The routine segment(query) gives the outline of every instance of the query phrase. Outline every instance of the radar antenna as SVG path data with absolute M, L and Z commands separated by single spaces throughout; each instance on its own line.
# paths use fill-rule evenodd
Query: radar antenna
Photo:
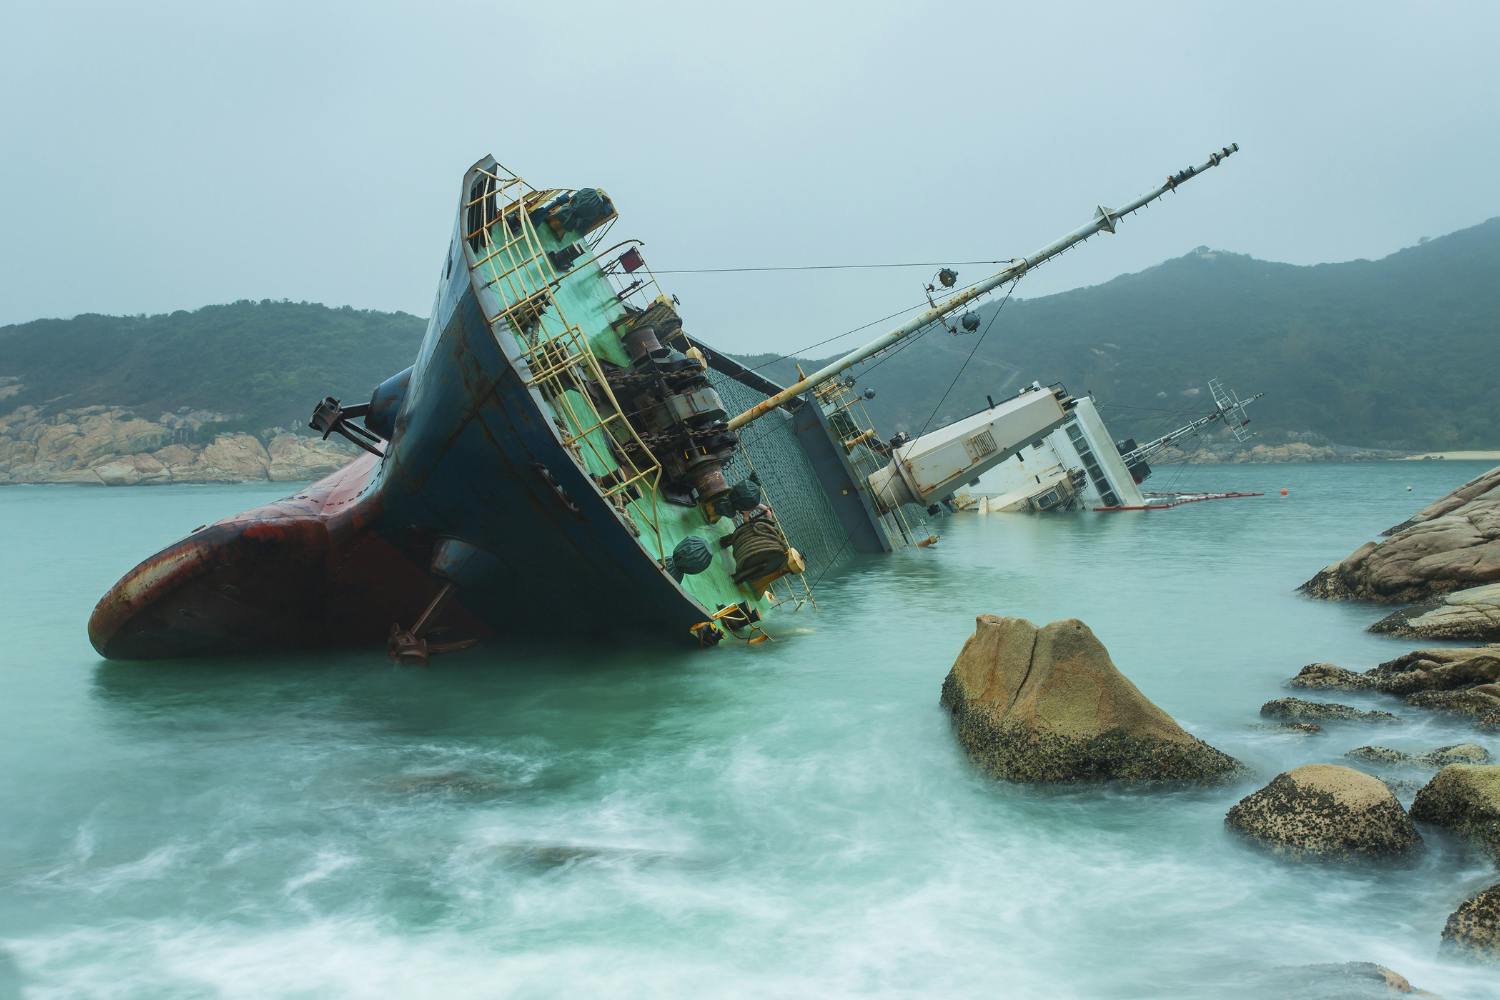
M 1246 428 L 1249 422 L 1245 407 L 1263 397 L 1264 393 L 1258 393 L 1242 401 L 1233 391 L 1226 388 L 1219 379 L 1214 378 L 1208 383 L 1215 405 L 1214 411 L 1173 430 L 1158 438 L 1121 455 L 1127 467 L 1136 463 L 1148 460 L 1183 438 L 1193 435 L 1213 422 L 1222 420 L 1234 435 L 1238 442 L 1244 442 L 1253 435 Z
M 1249 423 L 1249 419 L 1245 412 L 1246 404 L 1258 396 L 1249 401 L 1241 401 L 1233 391 L 1224 386 L 1221 380 L 1214 378 L 1209 380 L 1208 385 L 1219 415 L 1236 440 L 1242 443 L 1253 435 L 1246 428 Z

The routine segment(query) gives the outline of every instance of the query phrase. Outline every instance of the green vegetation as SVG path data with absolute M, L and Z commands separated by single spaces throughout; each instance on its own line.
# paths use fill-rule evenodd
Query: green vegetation
M 1008 395 L 1027 381 L 1063 381 L 1075 394 L 1092 389 L 1115 433 L 1145 439 L 1184 416 L 1208 412 L 1206 380 L 1217 376 L 1243 395 L 1263 390 L 1268 396 L 1251 411 L 1256 429 L 1270 442 L 1305 431 L 1334 442 L 1375 448 L 1448 449 L 1500 446 L 1500 409 L 1493 396 L 1500 372 L 1500 218 L 1399 252 L 1383 259 L 1299 267 L 1204 249 L 1101 285 L 1032 300 L 1012 299 L 988 332 L 973 361 L 937 414 L 933 426 L 983 407 L 985 394 Z M 975 335 L 954 337 L 940 327 L 889 360 L 862 366 L 859 385 L 877 390 L 872 413 L 883 428 L 920 429 L 974 345 Z M 796 377 L 790 361 L 764 367 L 771 378 Z M 986 324 L 996 306 L 992 301 L 978 311 Z M 746 360 L 753 366 L 767 364 L 769 355 Z M 803 361 L 809 371 L 822 361 Z
M 1147 438 L 1182 417 L 1207 411 L 1205 381 L 1217 375 L 1241 393 L 1267 392 L 1252 414 L 1266 441 L 1308 432 L 1331 441 L 1374 448 L 1445 449 L 1500 446 L 1500 410 L 1491 397 L 1500 372 L 1500 218 L 1375 260 L 1300 267 L 1204 249 L 1101 285 L 1037 299 L 1013 299 L 989 330 L 977 354 L 932 421 L 933 426 L 984 406 L 984 395 L 1006 396 L 1028 381 L 1063 382 L 1075 393 L 1092 390 L 1117 434 Z M 23 389 L 0 400 L 0 414 L 22 404 L 125 406 L 148 418 L 185 407 L 237 414 L 235 423 L 251 430 L 304 423 L 315 402 L 329 393 L 349 402 L 364 401 L 375 383 L 412 363 L 425 323 L 417 317 L 304 303 L 245 301 L 166 315 L 130 317 L 87 315 L 0 328 L 0 378 L 17 378 Z M 871 408 L 883 430 L 920 430 L 975 343 L 975 335 L 955 337 L 937 328 L 892 356 L 861 366 L 860 385 L 878 391 Z M 762 356 L 745 359 L 779 381 L 795 377 L 793 361 Z M 993 300 L 978 310 L 985 325 L 997 306 Z
M 0 400 L 0 414 L 21 405 L 48 403 L 61 409 L 105 404 L 128 408 L 147 420 L 188 407 L 235 415 L 233 423 L 216 425 L 215 431 L 304 425 L 317 401 L 329 394 L 349 402 L 365 402 L 375 384 L 413 362 L 426 322 L 408 314 L 337 308 L 308 303 L 242 301 L 230 304 L 152 316 L 116 317 L 88 314 L 65 320 L 44 320 L 0 328 L 0 377 L 18 378 L 22 391 Z

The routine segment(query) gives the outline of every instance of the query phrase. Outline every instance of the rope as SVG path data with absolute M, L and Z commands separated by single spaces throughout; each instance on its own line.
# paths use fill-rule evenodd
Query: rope
M 789 545 L 777 524 L 766 518 L 756 518 L 743 523 L 728 537 L 736 562 L 735 570 L 731 578 L 737 583 L 769 573 L 785 562 Z

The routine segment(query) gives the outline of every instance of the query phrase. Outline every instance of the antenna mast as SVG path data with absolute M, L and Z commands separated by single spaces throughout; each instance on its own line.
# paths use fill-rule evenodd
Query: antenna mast
M 1096 208 L 1093 221 L 1033 252 L 1030 256 L 1016 259 L 991 276 L 933 306 L 904 324 L 798 381 L 729 420 L 728 429 L 736 430 L 789 401 L 808 389 L 879 353 L 991 291 L 1019 278 L 1033 268 L 1102 231 L 1113 234 L 1120 220 L 1156 200 L 1198 174 L 1217 165 L 1239 150 L 1237 143 L 1231 143 L 1197 166 L 1190 166 L 1168 177 L 1164 183 L 1118 209 Z
M 1233 391 L 1226 388 L 1219 379 L 1211 379 L 1208 384 L 1215 403 L 1215 410 L 1180 427 L 1121 456 L 1127 466 L 1150 458 L 1182 438 L 1190 436 L 1209 424 L 1222 419 L 1238 441 L 1243 442 L 1253 435 L 1245 429 L 1250 421 L 1244 409 L 1251 403 L 1263 397 L 1265 393 L 1258 393 L 1242 401 Z

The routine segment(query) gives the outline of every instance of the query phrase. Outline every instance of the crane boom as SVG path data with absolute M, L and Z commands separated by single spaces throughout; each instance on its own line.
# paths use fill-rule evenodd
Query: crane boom
M 1231 143 L 1197 166 L 1190 166 L 1168 177 L 1164 183 L 1117 209 L 1096 208 L 1093 220 L 1024 257 L 1013 260 L 998 272 L 921 313 L 907 322 L 794 383 L 729 420 L 728 429 L 736 430 L 783 405 L 803 392 L 890 347 L 989 292 L 1019 278 L 1033 268 L 1102 231 L 1112 233 L 1120 220 L 1156 200 L 1198 174 L 1217 165 L 1239 149 L 1237 143 Z
M 1127 466 L 1150 458 L 1182 438 L 1193 435 L 1202 428 L 1215 421 L 1223 419 L 1227 425 L 1242 427 L 1249 422 L 1243 415 L 1243 407 L 1263 397 L 1265 393 L 1258 393 L 1244 400 L 1236 400 L 1233 406 L 1220 405 L 1214 411 L 1173 430 L 1155 440 L 1146 443 L 1121 456 Z

